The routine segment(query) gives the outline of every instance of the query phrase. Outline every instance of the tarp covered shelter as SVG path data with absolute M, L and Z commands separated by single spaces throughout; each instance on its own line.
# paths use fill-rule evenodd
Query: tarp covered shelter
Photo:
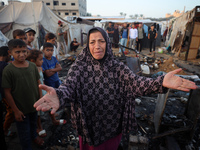
M 8 40 L 9 42 L 8 38 L 5 37 L 1 31 L 0 32 L 0 47 L 3 46 L 7 46 Z
M 200 6 L 196 6 L 193 10 L 187 12 L 180 16 L 181 17 L 171 19 L 169 27 L 169 31 L 166 39 L 166 46 L 171 46 L 171 49 L 178 55 L 176 56 L 180 56 L 181 52 L 184 56 L 185 60 L 190 59 L 196 59 L 196 58 L 200 44 Z
M 25 3 L 19 2 L 13 2 L 6 6 L 0 12 L 0 29 L 5 35 L 7 37 L 12 40 L 12 34 L 13 30 L 18 29 L 23 29 L 29 27 L 33 28 L 36 32 L 36 39 L 38 39 L 38 42 L 35 42 L 34 45 L 38 45 L 35 43 L 39 43 L 40 47 L 43 42 L 45 34 L 45 33 L 50 32 L 54 33 L 55 35 L 58 25 L 58 21 L 60 20 L 65 23 L 63 25 L 63 30 L 67 30 L 67 44 L 69 49 L 70 44 L 73 39 L 73 38 L 77 38 L 78 41 L 81 41 L 81 32 L 83 32 L 87 33 L 92 27 L 91 25 L 81 24 L 73 24 L 66 21 L 55 14 L 42 2 L 34 2 L 30 3 L 30 2 Z M 86 37 L 84 37 L 84 41 L 86 41 Z

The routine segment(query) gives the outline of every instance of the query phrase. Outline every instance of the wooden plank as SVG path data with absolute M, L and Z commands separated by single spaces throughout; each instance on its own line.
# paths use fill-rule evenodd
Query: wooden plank
M 200 35 L 191 35 L 194 37 L 200 37 Z
M 165 94 L 158 94 L 156 106 L 154 114 L 154 125 L 156 134 L 160 133 L 159 132 L 160 125 L 161 121 L 164 111 L 166 105 L 167 99 L 169 93 L 169 89 L 168 92 Z
M 193 31 L 193 35 L 199 35 L 200 37 L 200 23 L 199 22 L 195 22 Z
M 196 59 L 197 54 L 198 50 L 196 49 L 197 50 L 192 49 L 189 49 L 188 58 L 187 59 L 189 60 Z
M 193 30 L 191 36 L 190 45 L 187 52 L 185 60 L 189 60 L 196 59 L 197 54 L 200 43 L 200 36 L 199 38 L 200 32 L 200 23 L 198 22 L 194 22 Z M 196 48 L 196 50 L 195 50 L 192 48 Z M 189 49 L 191 48 L 194 50 Z
M 200 37 L 192 37 L 191 43 L 190 44 L 190 48 L 194 48 L 198 49 L 199 48 L 200 38 Z
M 193 37 L 192 35 L 192 37 L 189 50 L 188 55 L 188 60 L 195 59 L 196 59 L 197 53 L 198 53 L 198 49 L 200 44 L 200 37 Z

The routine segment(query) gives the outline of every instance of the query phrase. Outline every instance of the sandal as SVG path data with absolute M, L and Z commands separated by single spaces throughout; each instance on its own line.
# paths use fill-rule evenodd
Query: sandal
M 46 131 L 47 130 L 39 130 L 41 131 L 37 131 L 38 135 L 41 137 L 46 137 L 47 136 Z
M 44 140 L 42 138 L 38 137 L 36 137 L 33 141 L 37 146 L 42 147 L 44 146 Z
M 56 125 L 62 125 L 66 124 L 67 121 L 63 119 L 61 119 L 56 123 L 53 124 Z

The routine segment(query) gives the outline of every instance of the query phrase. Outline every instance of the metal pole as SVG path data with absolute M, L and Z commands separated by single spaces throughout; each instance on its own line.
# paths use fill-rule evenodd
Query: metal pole
M 35 13 L 34 9 L 33 0 L 31 0 L 32 8 L 33 15 L 34 21 L 34 26 L 36 33 L 40 34 L 39 33 L 39 31 L 37 31 L 37 27 L 36 22 Z M 36 40 L 37 44 L 36 42 L 37 45 L 37 49 L 38 47 L 38 37 L 36 37 L 37 41 Z

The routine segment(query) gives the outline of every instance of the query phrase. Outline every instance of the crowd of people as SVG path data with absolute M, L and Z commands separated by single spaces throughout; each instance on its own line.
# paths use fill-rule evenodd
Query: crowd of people
M 142 51 L 144 40 L 145 35 L 142 22 L 136 25 L 135 23 L 131 24 L 124 23 L 123 25 L 114 24 L 114 27 L 113 25 L 110 21 L 109 24 L 106 30 L 109 36 L 111 42 L 114 43 L 114 47 L 117 48 L 119 43 L 123 46 L 127 46 L 127 43 L 129 43 L 128 46 L 129 48 L 136 49 L 140 52 Z M 152 52 L 152 46 L 153 48 L 153 53 L 155 53 L 156 39 L 158 35 L 154 24 L 152 24 L 148 32 L 148 37 L 147 37 L 149 41 L 149 48 L 150 54 L 149 52 L 150 56 Z M 125 48 L 123 47 L 122 49 L 126 54 L 125 49 Z M 121 52 L 121 48 L 119 48 L 119 53 Z
M 58 76 L 58 72 L 62 70 L 62 68 L 58 60 L 61 53 L 67 54 L 68 53 L 66 44 L 63 37 L 66 32 L 63 32 L 62 27 L 63 22 L 58 21 L 58 27 L 56 35 L 50 32 L 45 35 L 45 41 L 43 45 L 40 49 L 35 49 L 33 42 L 35 39 L 36 31 L 31 28 L 26 28 L 23 30 L 19 29 L 13 30 L 13 39 L 8 42 L 8 46 L 4 46 L 0 47 L 0 81 L 1 89 L 0 93 L 1 129 L 1 142 L 4 150 L 6 148 L 5 137 L 11 137 L 16 136 L 16 133 L 10 130 L 11 125 L 15 120 L 21 146 L 23 150 L 27 150 L 32 149 L 31 146 L 32 141 L 39 146 L 44 146 L 44 141 L 42 137 L 47 136 L 46 131 L 42 126 L 41 121 L 41 117 L 44 113 L 41 111 L 37 111 L 33 106 L 36 101 L 40 98 L 46 94 L 46 91 L 39 89 L 38 86 L 40 84 L 44 84 L 56 88 L 60 87 L 61 82 Z M 49 113 L 50 117 L 54 126 L 66 124 L 66 120 L 62 119 L 57 120 L 54 114 Z M 79 44 L 75 39 L 72 44 L 72 50 L 76 51 L 80 43 Z M 4 122 L 2 116 L 3 104 L 6 108 L 6 114 Z M 61 46 L 63 47 L 63 51 L 61 51 Z
M 168 88 L 176 89 L 186 91 L 197 88 L 194 82 L 191 82 L 174 75 L 182 70 L 180 69 L 176 70 L 159 77 L 155 79 L 143 77 L 136 75 L 125 65 L 114 57 L 112 51 L 112 45 L 110 45 L 110 40 L 116 40 L 116 37 L 111 38 L 111 34 L 121 36 L 121 42 L 126 43 L 130 31 L 131 32 L 131 42 L 130 46 L 133 47 L 135 42 L 142 39 L 141 35 L 142 29 L 138 29 L 139 33 L 135 31 L 135 26 L 132 25 L 131 31 L 127 28 L 126 23 L 119 34 L 116 33 L 118 29 L 108 28 L 107 32 L 101 28 L 96 27 L 89 30 L 86 46 L 80 53 L 68 72 L 65 82 L 61 84 L 57 73 L 63 69 L 57 59 L 59 53 L 60 45 L 66 46 L 62 36 L 66 33 L 62 31 L 62 22 L 58 21 L 59 27 L 57 31 L 57 36 L 52 33 L 47 33 L 45 37 L 45 42 L 39 51 L 32 44 L 36 33 L 33 29 L 29 28 L 22 30 L 18 29 L 13 32 L 13 39 L 8 42 L 8 47 L 5 46 L 0 48 L 0 72 L 1 96 L 0 100 L 1 122 L 1 144 L 2 148 L 6 149 L 5 136 L 13 135 L 9 130 L 11 123 L 15 120 L 21 146 L 23 150 L 32 150 L 31 143 L 33 142 L 40 146 L 44 146 L 44 140 L 41 138 L 47 135 L 41 124 L 41 116 L 44 111 L 48 111 L 54 125 L 62 125 L 66 123 L 64 119 L 56 120 L 55 113 L 59 108 L 62 108 L 69 104 L 71 105 L 71 121 L 79 136 L 79 142 L 80 150 L 116 150 L 120 142 L 122 137 L 127 137 L 129 131 L 134 130 L 137 125 L 135 115 L 135 103 L 134 99 L 138 96 L 154 93 L 165 93 Z M 3 128 L 2 107 L 2 101 L 6 102 L 7 110 L 7 114 Z M 71 44 L 71 49 L 75 52 L 79 44 L 75 37 Z M 54 46 L 57 38 L 57 48 Z M 9 63 L 10 56 L 14 57 Z M 64 53 L 68 52 L 66 47 Z

